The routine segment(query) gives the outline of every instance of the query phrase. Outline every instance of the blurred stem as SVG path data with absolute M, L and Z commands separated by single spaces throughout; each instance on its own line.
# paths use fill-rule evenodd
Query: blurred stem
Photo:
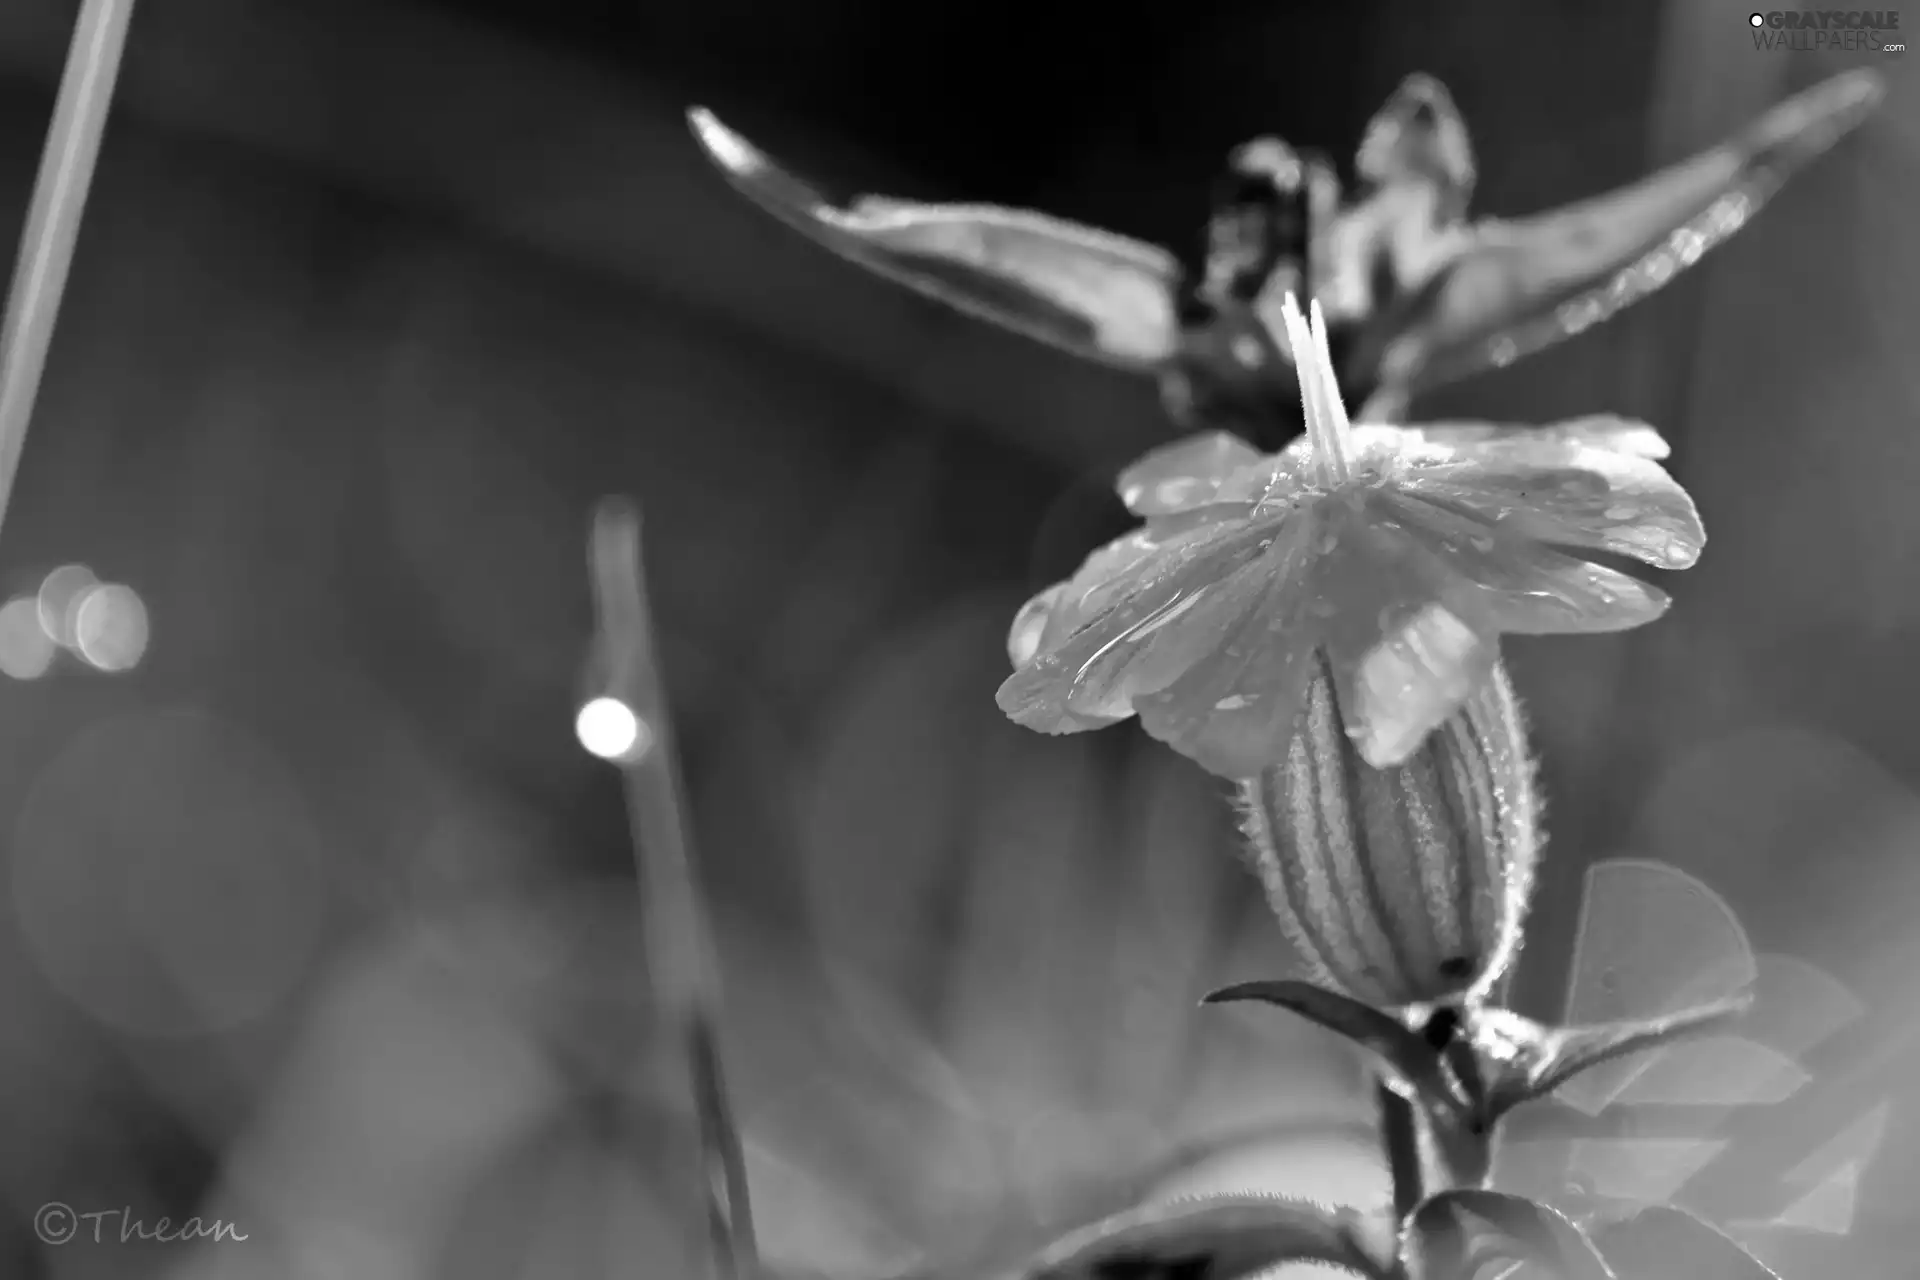
M 67 279 L 126 40 L 133 0 L 85 0 L 77 19 L 24 228 L 0 337 L 0 524 L 4 522 Z
M 1404 1221 L 1425 1196 L 1416 1114 L 1413 1105 L 1382 1080 L 1376 1086 L 1382 1140 L 1391 1178 L 1395 1221 Z
M 623 500 L 608 500 L 595 513 L 591 547 L 592 577 L 607 695 L 631 710 L 641 735 L 618 762 L 622 775 L 640 887 L 650 973 L 659 1016 L 680 1044 L 689 1078 L 702 1165 L 700 1197 L 706 1213 L 714 1274 L 721 1280 L 756 1280 L 759 1268 L 742 1148 L 730 1108 L 718 1044 L 719 979 L 705 907 L 693 869 L 656 640 L 647 597 L 638 508 Z

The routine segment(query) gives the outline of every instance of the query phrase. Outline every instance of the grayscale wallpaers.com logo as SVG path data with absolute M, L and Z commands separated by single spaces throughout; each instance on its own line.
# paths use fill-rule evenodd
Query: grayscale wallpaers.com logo
M 1818 50 L 1846 50 L 1903 53 L 1905 46 L 1899 37 L 1900 14 L 1896 11 L 1796 10 L 1753 12 L 1748 17 L 1756 49 L 1805 51 Z

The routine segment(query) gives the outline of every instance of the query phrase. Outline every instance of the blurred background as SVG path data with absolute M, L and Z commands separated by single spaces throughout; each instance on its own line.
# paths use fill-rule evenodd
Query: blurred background
M 1009 725 L 993 705 L 1012 610 L 1123 524 L 1110 477 L 1165 432 L 1153 387 L 1060 358 L 867 278 L 747 207 L 703 164 L 680 118 L 697 101 L 785 160 L 846 190 L 1033 206 L 1185 250 L 1205 223 L 1208 182 L 1231 144 L 1267 131 L 1347 159 L 1366 119 L 1407 72 L 1439 75 L 1474 131 L 1481 213 L 1523 215 L 1608 189 L 1713 142 L 1769 103 L 1872 54 L 1759 53 L 1728 2 L 1192 4 L 1131 15 L 1041 0 L 913 9 L 861 0 L 766 6 L 739 0 L 148 0 L 135 11 L 126 64 L 1 554 L 0 1275 L 21 1280 L 691 1277 L 698 1234 L 683 1098 L 648 1016 L 630 851 L 616 777 L 573 739 L 591 618 L 584 550 L 591 503 L 614 490 L 639 497 L 702 878 L 713 899 L 728 995 L 725 1035 L 768 1251 L 856 1280 L 1045 1233 L 1148 1188 L 1247 1178 L 1361 1198 L 1379 1187 L 1355 1065 L 1324 1037 L 1268 1017 L 1193 1009 L 1203 990 L 1293 964 L 1234 848 L 1218 785 L 1127 726 L 1056 741 Z M 1673 863 L 1732 905 L 1755 948 L 1833 978 L 1864 1015 L 1791 1045 L 1812 1081 L 1792 1099 L 1719 1117 L 1743 1154 L 1687 1194 L 1725 1219 L 1786 1214 L 1796 1160 L 1861 1120 L 1874 1134 L 1779 1256 L 1815 1274 L 1893 1274 L 1920 1167 L 1920 1092 L 1904 1063 L 1919 1025 L 1920 373 L 1919 92 L 1899 57 L 1877 57 L 1892 86 L 1884 109 L 1684 281 L 1553 353 L 1455 387 L 1418 412 L 1532 421 L 1612 410 L 1658 424 L 1713 536 L 1667 621 L 1639 633 L 1511 647 L 1543 757 L 1552 846 L 1521 985 L 1531 1013 L 1560 1011 L 1587 864 L 1627 856 Z M 0 4 L 0 232 L 17 239 L 76 6 L 67 0 Z M 105 1216 L 58 1248 L 35 1238 L 47 1202 Z M 193 1243 L 138 1238 L 195 1213 L 249 1237 Z

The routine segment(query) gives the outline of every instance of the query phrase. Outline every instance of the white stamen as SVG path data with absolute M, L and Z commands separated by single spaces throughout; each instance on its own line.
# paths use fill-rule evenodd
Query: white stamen
M 1317 299 L 1310 302 L 1311 322 L 1302 314 L 1292 292 L 1283 299 L 1282 313 L 1301 391 L 1303 413 L 1314 467 L 1322 484 L 1340 484 L 1349 479 L 1350 424 L 1339 389 L 1328 342 L 1324 319 Z
M 1331 446 L 1331 459 L 1337 467 L 1341 481 L 1348 479 L 1351 473 L 1349 461 L 1352 442 L 1349 419 L 1338 384 L 1322 309 L 1317 298 L 1310 301 L 1311 326 L 1318 358 L 1316 364 L 1324 379 L 1324 403 L 1328 409 L 1327 432 Z
M 1308 335 L 1294 294 L 1290 291 L 1283 296 L 1281 311 L 1288 347 L 1291 352 L 1302 403 L 1303 421 L 1314 470 L 1324 476 L 1324 465 L 1327 449 L 1322 430 L 1322 416 L 1318 410 L 1318 381 L 1314 367 L 1314 347 Z

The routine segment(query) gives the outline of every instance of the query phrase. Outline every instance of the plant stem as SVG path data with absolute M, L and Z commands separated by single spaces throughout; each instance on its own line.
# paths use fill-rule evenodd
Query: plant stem
M 1412 1104 L 1382 1081 L 1376 1084 L 1382 1140 L 1390 1172 L 1396 1220 L 1404 1221 L 1424 1197 L 1425 1192 L 1415 1111 Z
M 67 279 L 123 52 L 133 0 L 85 0 L 77 19 L 23 233 L 0 338 L 0 522 L 4 522 Z
M 694 876 L 655 637 L 646 590 L 638 508 L 627 502 L 610 499 L 595 512 L 591 553 L 594 593 L 608 694 L 628 707 L 652 736 L 620 762 L 640 884 L 650 971 L 659 1013 L 684 1055 L 702 1164 L 701 1198 L 707 1218 L 712 1273 L 717 1280 L 755 1280 L 759 1266 L 741 1143 L 728 1100 L 717 1041 L 719 979 L 704 903 Z

